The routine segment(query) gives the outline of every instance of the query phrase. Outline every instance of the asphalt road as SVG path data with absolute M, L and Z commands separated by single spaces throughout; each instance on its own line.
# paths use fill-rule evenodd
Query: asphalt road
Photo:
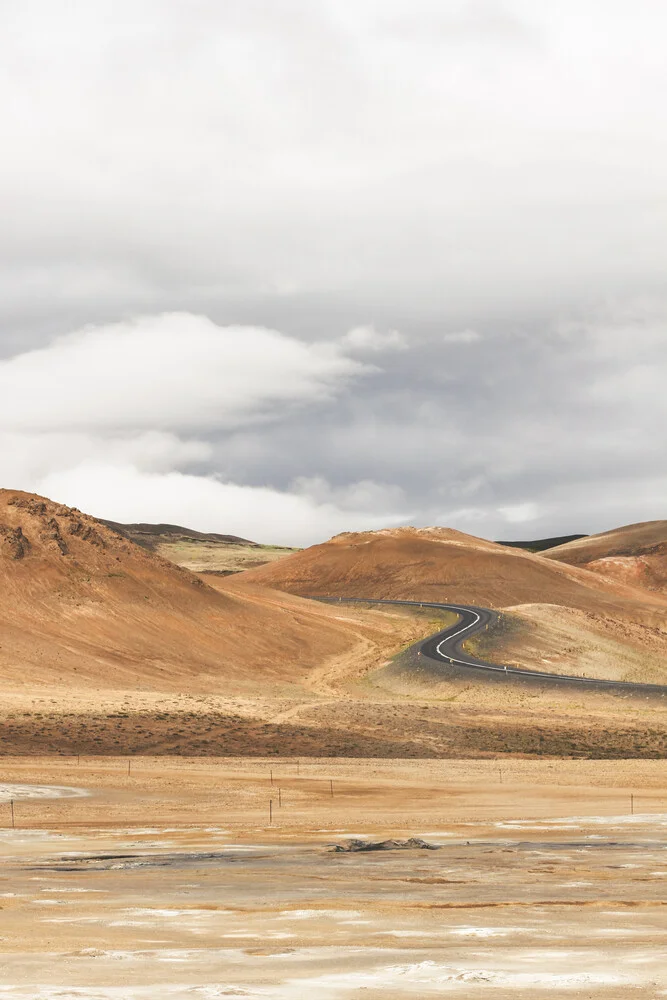
M 474 606 L 400 600 L 353 598 L 334 598 L 318 597 L 314 600 L 330 603 L 356 603 L 407 606 L 455 612 L 460 619 L 451 626 L 431 636 L 417 645 L 418 655 L 463 669 L 527 681 L 539 681 L 561 685 L 565 684 L 600 689 L 613 689 L 636 693 L 658 694 L 664 697 L 667 693 L 667 686 L 596 679 L 524 669 L 508 665 L 495 664 L 480 660 L 466 652 L 462 647 L 463 642 L 499 620 L 500 615 L 492 610 Z

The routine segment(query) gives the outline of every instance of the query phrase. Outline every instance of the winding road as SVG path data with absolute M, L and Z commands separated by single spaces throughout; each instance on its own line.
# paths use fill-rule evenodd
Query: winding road
M 501 619 L 500 614 L 490 609 L 473 606 L 402 600 L 339 597 L 315 597 L 314 600 L 326 603 L 348 603 L 406 606 L 453 612 L 459 616 L 457 622 L 411 647 L 417 654 L 450 666 L 523 680 L 584 686 L 600 689 L 611 689 L 636 693 L 667 695 L 667 686 L 598 679 L 525 669 L 513 666 L 494 664 L 480 660 L 463 649 L 463 642 Z

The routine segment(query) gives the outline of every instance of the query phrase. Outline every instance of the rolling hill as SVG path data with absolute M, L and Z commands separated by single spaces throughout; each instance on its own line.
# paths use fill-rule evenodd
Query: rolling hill
M 652 706 L 649 719 L 644 697 L 629 711 L 627 703 L 596 696 L 489 686 L 484 678 L 458 679 L 444 672 L 427 685 L 408 668 L 390 673 L 386 657 L 438 627 L 431 612 L 412 618 L 393 608 L 381 612 L 305 601 L 298 595 L 325 593 L 474 602 L 510 608 L 508 633 L 489 637 L 491 656 L 539 666 L 546 656 L 561 672 L 589 670 L 596 676 L 655 680 L 664 676 L 667 600 L 576 567 L 444 529 L 404 529 L 347 535 L 230 578 L 198 577 L 122 533 L 78 511 L 26 493 L 0 489 L 0 677 L 4 699 L 0 711 L 0 753 L 249 755 L 450 756 L 497 752 L 627 754 L 663 752 L 662 706 Z
M 667 605 L 658 595 L 647 595 L 640 590 L 599 576 L 584 569 L 444 528 L 398 528 L 362 533 L 345 533 L 270 565 L 246 572 L 244 578 L 269 587 L 307 596 L 377 597 L 474 604 L 498 608 L 526 604 L 547 603 L 633 620 L 664 619 Z
M 579 566 L 611 579 L 650 591 L 667 594 L 667 521 L 651 521 L 634 524 L 583 538 L 555 547 L 544 553 L 544 557 L 574 566 Z

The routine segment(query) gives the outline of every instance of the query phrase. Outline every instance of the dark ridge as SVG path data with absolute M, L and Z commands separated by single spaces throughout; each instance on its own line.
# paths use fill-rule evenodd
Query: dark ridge
M 229 544 L 241 544 L 260 547 L 258 543 L 237 536 L 214 533 L 206 533 L 171 524 L 154 524 L 146 523 L 126 524 L 98 518 L 100 522 L 121 535 L 147 548 L 153 549 L 161 536 L 166 536 L 202 541 L 208 541 Z
M 497 541 L 496 544 L 517 548 L 533 552 L 540 552 L 573 541 L 590 536 L 583 534 L 574 534 L 530 541 Z

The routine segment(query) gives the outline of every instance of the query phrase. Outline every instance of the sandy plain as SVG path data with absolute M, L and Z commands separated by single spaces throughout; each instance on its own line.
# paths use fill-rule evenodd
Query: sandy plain
M 0 998 L 127 1000 L 167 997 L 366 1000 L 445 995 L 455 997 L 644 998 L 667 996 L 667 843 L 667 764 L 663 761 L 507 760 L 173 759 L 145 758 L 4 758 L 0 800 Z M 440 849 L 336 854 L 330 848 L 354 837 L 379 839 L 419 835 Z M 11 828 L 10 798 L 14 799 L 16 828 Z

